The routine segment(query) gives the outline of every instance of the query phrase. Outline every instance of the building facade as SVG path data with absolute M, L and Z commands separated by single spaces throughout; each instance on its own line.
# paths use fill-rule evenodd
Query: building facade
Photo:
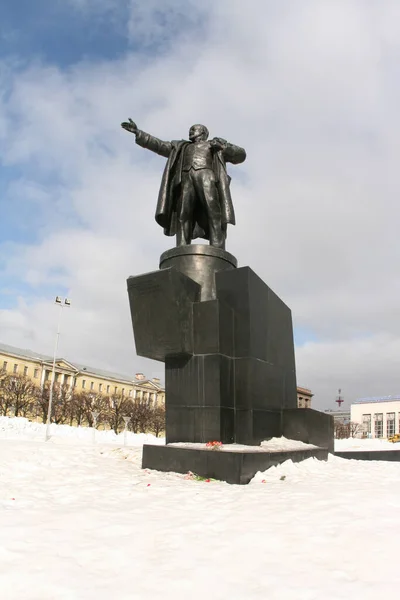
M 364 437 L 381 438 L 387 438 L 400 432 L 400 396 L 383 396 L 381 397 L 374 397 L 358 399 L 351 406 L 351 421 L 360 424 L 361 428 L 361 433 Z
M 351 419 L 351 412 L 348 410 L 332 410 L 328 409 L 324 411 L 325 413 L 330 415 L 334 417 L 334 422 L 340 424 L 344 425 L 348 425 L 350 423 Z
M 99 394 L 110 397 L 116 395 L 126 396 L 133 399 L 149 400 L 153 406 L 165 405 L 165 390 L 158 378 L 147 379 L 143 373 L 138 373 L 133 377 L 107 371 L 61 358 L 56 358 L 55 369 L 55 383 L 68 386 L 72 391 Z M 30 350 L 18 348 L 0 343 L 0 370 L 9 374 L 23 375 L 31 378 L 39 388 L 51 381 L 53 364 L 53 357 L 37 353 Z M 310 389 L 302 387 L 297 387 L 297 402 L 298 408 L 311 408 L 311 400 L 313 395 Z
M 313 395 L 310 389 L 297 386 L 297 404 L 298 408 L 311 408 L 311 400 L 313 396 Z
M 61 385 L 65 385 L 77 392 L 85 392 L 107 396 L 121 395 L 134 399 L 148 400 L 154 406 L 165 405 L 165 391 L 158 378 L 147 379 L 143 373 L 138 373 L 133 377 L 107 371 L 68 361 L 63 358 L 57 358 L 55 365 L 55 382 Z M 40 387 L 51 381 L 53 365 L 53 357 L 36 353 L 30 350 L 22 349 L 6 345 L 0 343 L 0 370 L 9 374 L 23 375 L 30 378 Z

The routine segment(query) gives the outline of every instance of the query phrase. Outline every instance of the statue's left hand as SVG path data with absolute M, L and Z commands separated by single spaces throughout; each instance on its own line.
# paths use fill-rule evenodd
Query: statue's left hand
M 211 141 L 211 146 L 216 150 L 222 150 L 226 149 L 227 143 L 227 141 L 221 138 L 213 138 Z

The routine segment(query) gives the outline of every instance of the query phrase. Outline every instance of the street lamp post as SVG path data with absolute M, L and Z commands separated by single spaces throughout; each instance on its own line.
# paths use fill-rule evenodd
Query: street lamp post
M 93 444 L 95 443 L 96 435 L 97 420 L 100 413 L 97 411 L 92 411 L 91 414 L 92 414 L 93 422 L 92 428 L 93 428 L 92 436 L 92 440 Z
M 124 423 L 124 439 L 123 443 L 125 447 L 126 446 L 127 440 L 127 430 L 128 424 L 131 419 L 129 416 L 125 416 L 123 417 Z
M 52 371 L 52 375 L 50 387 L 49 400 L 47 419 L 46 424 L 45 441 L 48 441 L 49 437 L 49 433 L 51 421 L 51 417 L 53 396 L 54 385 L 55 379 L 55 367 L 58 348 L 60 332 L 60 327 L 61 317 L 62 311 L 60 310 L 57 326 L 57 332 L 56 336 L 54 349 Z M 63 302 L 61 296 L 56 296 L 55 300 L 55 304 L 59 306 L 61 309 L 65 307 L 70 307 L 71 303 L 69 299 L 65 298 Z

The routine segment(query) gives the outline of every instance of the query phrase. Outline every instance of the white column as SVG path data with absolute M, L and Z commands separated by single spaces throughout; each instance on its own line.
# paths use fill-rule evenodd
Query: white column
M 40 387 L 43 387 L 45 380 L 45 376 L 46 370 L 44 366 L 42 366 L 42 370 L 41 377 Z
M 383 438 L 387 438 L 387 412 L 383 412 L 383 417 L 382 425 L 383 429 L 382 432 L 382 436 Z

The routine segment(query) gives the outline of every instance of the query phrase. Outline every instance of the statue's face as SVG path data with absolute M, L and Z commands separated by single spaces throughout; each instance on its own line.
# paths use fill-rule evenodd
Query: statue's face
M 208 136 L 206 131 L 205 130 L 204 126 L 200 125 L 201 124 L 196 124 L 191 127 L 189 131 L 189 137 L 190 141 L 202 140 L 206 140 Z

